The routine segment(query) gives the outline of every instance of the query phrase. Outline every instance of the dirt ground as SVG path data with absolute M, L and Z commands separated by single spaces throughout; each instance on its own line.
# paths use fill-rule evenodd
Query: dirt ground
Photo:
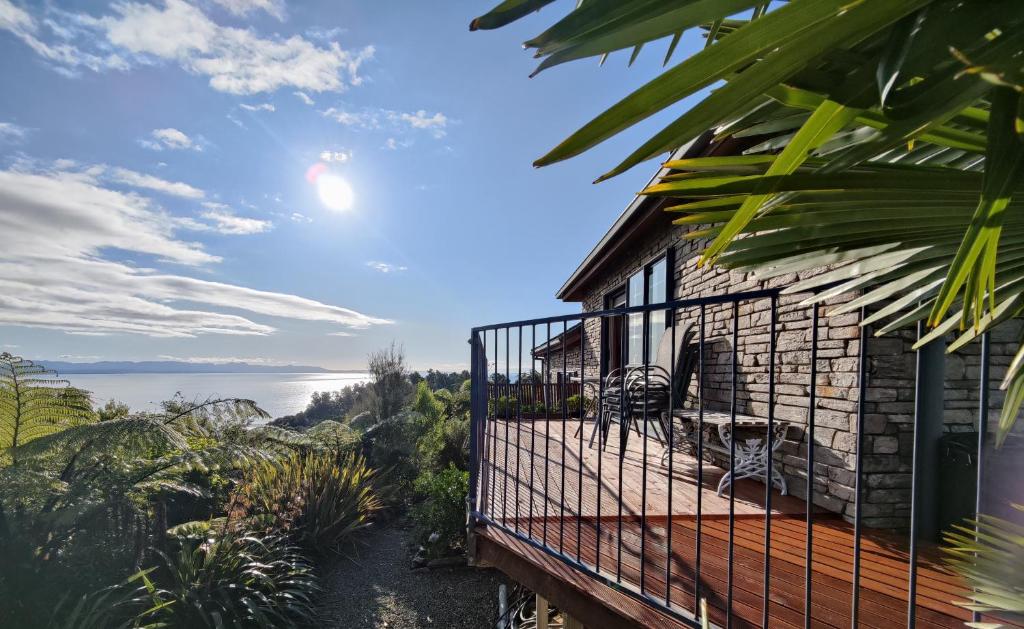
M 393 524 L 368 535 L 350 558 L 339 559 L 326 571 L 322 582 L 325 590 L 321 598 L 322 627 L 393 629 L 452 628 L 480 629 L 494 626 L 497 615 L 498 584 L 508 582 L 498 571 L 464 567 L 411 570 L 410 531 Z

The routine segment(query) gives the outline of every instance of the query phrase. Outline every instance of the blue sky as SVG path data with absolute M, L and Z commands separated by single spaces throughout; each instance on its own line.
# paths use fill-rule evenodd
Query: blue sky
M 536 171 L 530 162 L 574 129 L 660 70 L 664 44 L 651 47 L 627 70 L 628 52 L 616 54 L 601 69 L 590 59 L 527 78 L 535 63 L 519 44 L 573 6 L 568 1 L 499 31 L 469 33 L 469 19 L 489 9 L 489 2 L 285 2 L 281 0 L 172 0 L 44 3 L 0 0 L 0 234 L 0 350 L 38 358 L 77 360 L 234 359 L 358 369 L 369 352 L 393 340 L 403 344 L 413 368 L 460 368 L 468 362 L 467 332 L 472 325 L 579 310 L 552 295 L 657 167 L 653 161 L 596 187 L 589 182 L 681 110 L 666 113 L 572 161 Z M 700 43 L 689 36 L 676 55 Z

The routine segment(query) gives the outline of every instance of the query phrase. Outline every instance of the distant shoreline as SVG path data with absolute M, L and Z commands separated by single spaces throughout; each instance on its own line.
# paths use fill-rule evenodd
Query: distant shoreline
M 90 363 L 79 363 L 60 361 L 37 360 L 36 362 L 56 371 L 60 374 L 74 375 L 93 374 L 113 375 L 146 374 L 284 374 L 292 373 L 301 374 L 363 374 L 365 370 L 351 369 L 333 370 L 315 366 L 295 365 L 274 366 L 243 363 L 217 364 L 205 364 L 170 361 L 105 361 Z

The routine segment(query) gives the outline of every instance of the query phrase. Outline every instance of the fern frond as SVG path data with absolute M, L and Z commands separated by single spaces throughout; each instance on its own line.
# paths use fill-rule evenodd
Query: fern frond
M 0 354 L 0 452 L 7 452 L 11 457 L 12 463 L 18 463 L 18 448 L 33 441 L 71 427 L 96 422 L 88 392 L 69 386 L 69 382 L 59 378 L 55 372 L 33 362 L 4 352 Z

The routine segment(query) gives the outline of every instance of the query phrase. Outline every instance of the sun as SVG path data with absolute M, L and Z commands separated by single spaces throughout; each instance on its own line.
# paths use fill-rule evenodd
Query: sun
M 354 201 L 354 196 L 352 188 L 346 180 L 334 174 L 324 173 L 316 177 L 316 185 L 320 201 L 329 209 L 335 211 L 346 211 L 352 208 Z

